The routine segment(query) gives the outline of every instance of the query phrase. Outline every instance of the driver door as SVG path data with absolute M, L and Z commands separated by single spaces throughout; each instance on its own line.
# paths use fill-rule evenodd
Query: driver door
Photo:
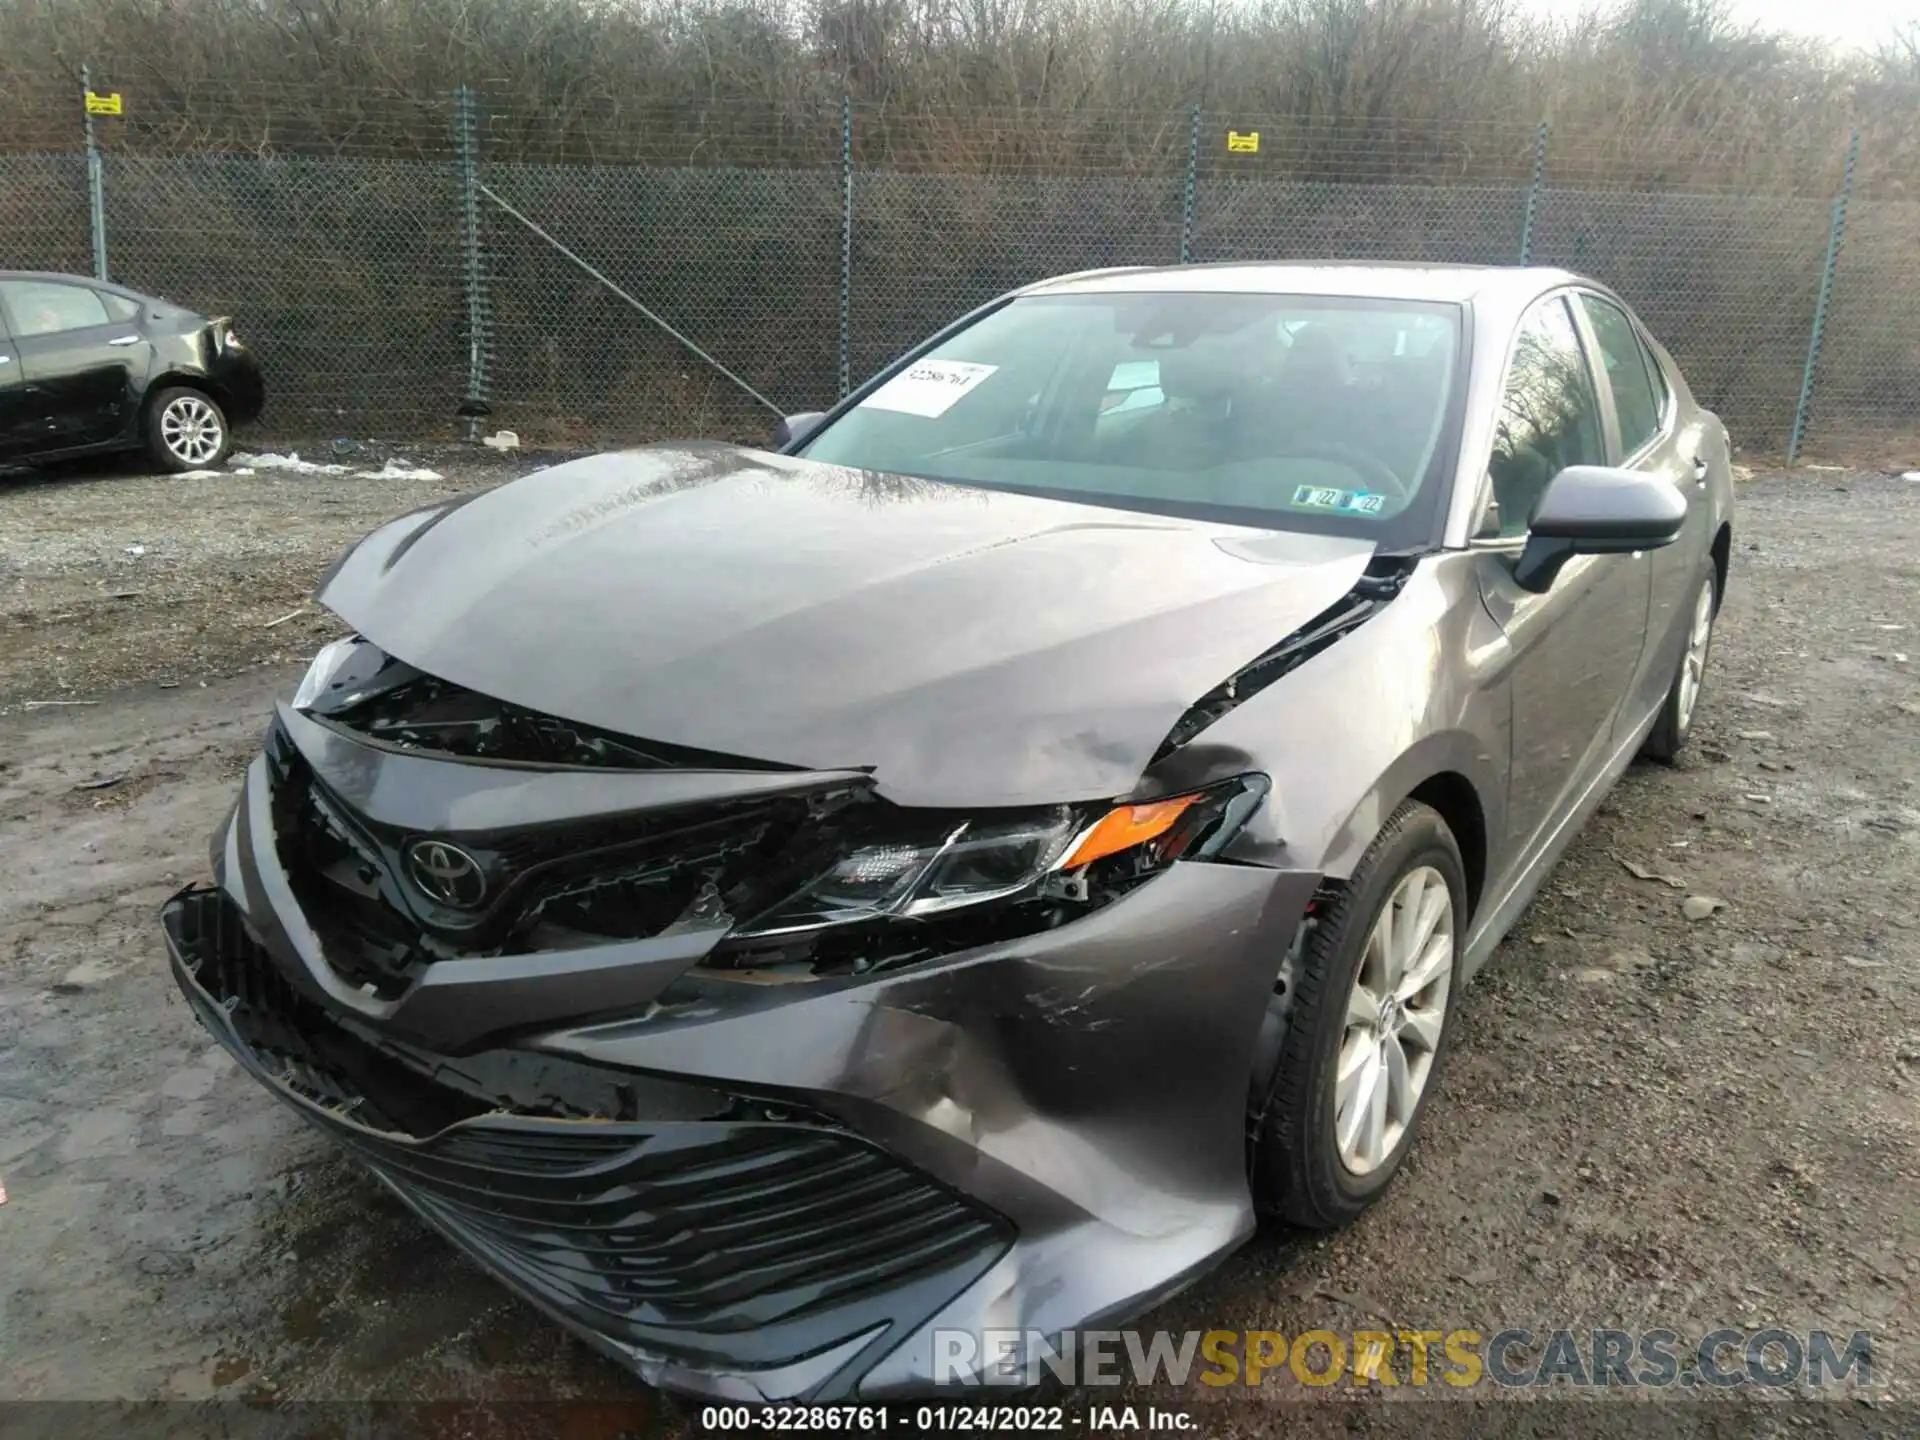
M 1609 425 L 1566 294 L 1541 300 L 1522 320 L 1512 345 L 1489 469 L 1491 496 L 1474 543 L 1482 600 L 1513 646 L 1511 675 L 1512 717 L 1507 840 L 1516 854 L 1530 852 L 1548 836 L 1611 755 L 1614 721 L 1638 666 L 1647 622 L 1652 568 L 1646 554 L 1582 555 L 1568 563 L 1545 594 L 1530 594 L 1513 581 L 1513 569 L 1533 510 L 1552 477 L 1569 465 L 1609 463 Z

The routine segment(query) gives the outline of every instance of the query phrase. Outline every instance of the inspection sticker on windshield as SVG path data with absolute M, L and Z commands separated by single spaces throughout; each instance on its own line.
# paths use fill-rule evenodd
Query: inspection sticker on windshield
M 1333 510 L 1347 513 L 1373 515 L 1381 511 L 1385 498 L 1383 494 L 1349 491 L 1333 487 L 1300 485 L 1296 488 L 1291 501 L 1297 506 Z
M 882 386 L 862 402 L 862 408 L 874 408 L 933 418 L 940 416 L 994 373 L 999 366 L 950 360 L 930 359 L 917 362 Z

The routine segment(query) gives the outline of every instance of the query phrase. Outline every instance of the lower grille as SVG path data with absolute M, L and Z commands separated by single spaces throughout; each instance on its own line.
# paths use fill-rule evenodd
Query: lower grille
M 991 1266 L 1011 1240 L 1000 1219 L 826 1119 L 785 1119 L 753 1099 L 714 1092 L 709 1118 L 574 1120 L 511 1112 L 438 1083 L 347 1028 L 293 990 L 218 891 L 193 891 L 170 901 L 163 916 L 183 988 L 204 1022 L 255 1074 L 301 1102 L 301 1113 L 347 1145 L 476 1258 L 584 1327 L 669 1360 L 744 1368 L 774 1367 L 877 1328 L 917 1325 Z
M 535 1129 L 513 1130 L 503 1128 L 463 1129 L 447 1133 L 436 1139 L 436 1152 L 443 1157 L 493 1169 L 535 1175 L 568 1173 L 618 1160 L 633 1148 L 631 1139 L 621 1133 L 596 1136 L 581 1134 L 576 1126 L 557 1134 Z
M 442 1152 L 370 1154 L 368 1158 L 449 1226 L 483 1239 L 498 1261 L 572 1309 L 587 1309 L 651 1344 L 685 1348 L 693 1335 L 751 1337 L 765 1327 L 813 1318 L 996 1250 L 993 1226 L 868 1146 L 840 1132 L 794 1125 L 706 1125 L 694 1123 L 636 1131 L 619 1160 L 523 1181 L 495 1169 L 476 1176 L 467 1161 L 449 1163 Z

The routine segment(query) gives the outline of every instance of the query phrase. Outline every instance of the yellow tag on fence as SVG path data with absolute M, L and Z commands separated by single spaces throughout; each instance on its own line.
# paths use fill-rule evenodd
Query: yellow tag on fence
M 1258 131 L 1243 133 L 1230 130 L 1227 135 L 1227 148 L 1230 153 L 1252 154 L 1258 152 L 1260 136 Z
M 119 116 L 123 114 L 122 96 L 119 92 L 103 95 L 88 90 L 85 95 L 85 107 L 88 114 Z

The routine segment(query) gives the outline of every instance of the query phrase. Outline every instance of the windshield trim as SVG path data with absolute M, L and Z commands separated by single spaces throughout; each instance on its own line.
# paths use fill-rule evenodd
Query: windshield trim
M 1368 293 L 1326 294 L 1272 290 L 1257 293 L 1333 305 L 1345 302 L 1451 311 L 1457 317 L 1454 364 L 1420 498 L 1386 525 L 1367 527 L 1369 522 L 1166 498 L 1105 494 L 1011 482 L 999 483 L 899 470 L 887 472 L 926 482 L 986 493 L 1012 493 L 1121 511 L 1224 524 L 1271 532 L 1325 534 L 1372 540 L 1392 553 L 1425 553 L 1442 548 L 1458 467 L 1473 355 L 1474 309 L 1471 300 L 1414 300 Z M 962 315 L 889 363 L 831 407 L 808 431 L 779 452 L 806 460 L 806 451 L 868 396 L 953 337 L 1019 300 L 1063 298 L 1059 294 L 1022 289 L 1007 292 Z M 1160 291 L 1128 292 L 1147 296 Z

